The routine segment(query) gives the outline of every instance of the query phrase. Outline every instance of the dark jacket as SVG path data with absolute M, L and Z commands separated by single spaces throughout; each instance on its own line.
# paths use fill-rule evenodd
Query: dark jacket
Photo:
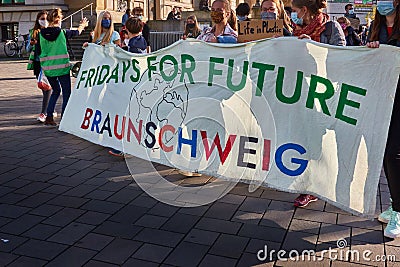
M 40 33 L 43 37 L 44 38 L 49 41 L 55 41 L 61 32 L 64 32 L 66 36 L 67 39 L 71 39 L 72 37 L 80 35 L 78 30 L 67 30 L 69 29 L 62 30 L 58 27 L 47 27 L 49 28 L 42 29 Z M 37 52 L 37 55 L 41 55 L 40 38 L 38 38 L 37 43 L 35 48 L 35 52 Z
M 129 40 L 128 47 L 128 51 L 134 53 L 145 53 L 146 51 L 147 45 L 146 41 L 143 36 L 139 35 L 135 37 L 134 37 Z
M 382 24 L 380 28 L 379 35 L 379 43 L 382 44 L 386 44 L 394 46 L 400 47 L 400 42 L 399 40 L 389 39 L 389 35 L 387 30 L 387 26 L 384 24 Z M 368 33 L 367 42 L 370 42 L 371 40 L 372 31 L 373 27 L 373 22 L 371 22 L 370 28 Z
M 340 46 L 344 46 L 346 45 L 346 41 L 344 33 L 339 23 L 335 21 L 329 21 L 324 25 L 326 25 L 326 29 L 321 33 L 320 38 L 320 42 L 323 43 L 331 45 Z
M 346 37 L 346 46 L 357 46 L 361 45 L 361 40 L 355 31 L 353 27 L 349 26 L 346 29 L 348 33 L 348 35 Z

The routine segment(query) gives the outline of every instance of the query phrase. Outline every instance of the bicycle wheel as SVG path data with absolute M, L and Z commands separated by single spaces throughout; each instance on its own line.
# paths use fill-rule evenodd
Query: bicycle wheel
M 13 57 L 17 52 L 18 48 L 17 49 L 17 44 L 14 42 L 9 42 L 4 45 L 4 50 L 5 54 L 9 57 Z

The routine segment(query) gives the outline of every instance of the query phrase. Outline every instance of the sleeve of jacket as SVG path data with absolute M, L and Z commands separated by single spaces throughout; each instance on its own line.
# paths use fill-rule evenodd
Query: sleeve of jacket
M 341 46 L 345 46 L 346 44 L 345 34 L 344 33 L 340 25 L 337 21 L 333 21 L 332 26 L 332 33 L 329 42 L 330 45 Z
M 372 33 L 373 25 L 374 21 L 372 21 L 368 30 L 368 31 L 367 41 L 365 42 L 370 42 Z

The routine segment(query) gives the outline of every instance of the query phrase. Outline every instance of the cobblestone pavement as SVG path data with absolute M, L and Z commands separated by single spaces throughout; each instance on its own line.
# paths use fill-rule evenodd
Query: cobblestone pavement
M 262 188 L 250 194 L 245 184 L 239 184 L 226 196 L 212 204 L 196 208 L 179 208 L 163 204 L 151 198 L 138 187 L 132 179 L 124 161 L 108 155 L 107 149 L 59 131 L 55 128 L 48 128 L 36 122 L 35 118 L 39 112 L 41 96 L 30 71 L 25 70 L 25 61 L 0 61 L 0 266 L 172 266 L 333 266 L 400 266 L 400 240 L 391 240 L 383 238 L 383 226 L 378 222 L 350 215 L 322 201 L 314 202 L 304 209 L 296 209 L 291 205 L 295 195 Z M 257 253 L 266 246 L 268 251 L 281 249 L 286 251 L 286 258 L 292 248 L 300 253 L 304 250 L 316 250 L 319 262 L 277 260 L 276 253 L 262 261 L 257 259 Z M 347 248 L 339 250 L 343 254 L 350 249 L 361 252 L 360 260 L 338 256 L 338 260 L 331 261 L 328 254 L 322 252 L 330 247 L 337 248 L 337 239 L 346 238 Z M 386 180 L 383 176 L 379 187 L 377 213 L 388 206 L 389 196 Z M 362 257 L 362 251 L 371 250 L 370 259 L 382 256 L 396 255 L 398 261 L 369 261 Z M 185 179 L 173 169 L 159 165 L 154 166 L 175 179 Z M 185 183 L 190 184 L 192 180 L 186 179 Z

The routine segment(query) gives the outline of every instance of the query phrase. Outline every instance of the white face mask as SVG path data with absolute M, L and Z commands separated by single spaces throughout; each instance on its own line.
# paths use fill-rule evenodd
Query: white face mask
M 47 26 L 48 28 L 48 21 L 44 19 L 45 20 L 38 20 L 39 25 L 46 28 Z

